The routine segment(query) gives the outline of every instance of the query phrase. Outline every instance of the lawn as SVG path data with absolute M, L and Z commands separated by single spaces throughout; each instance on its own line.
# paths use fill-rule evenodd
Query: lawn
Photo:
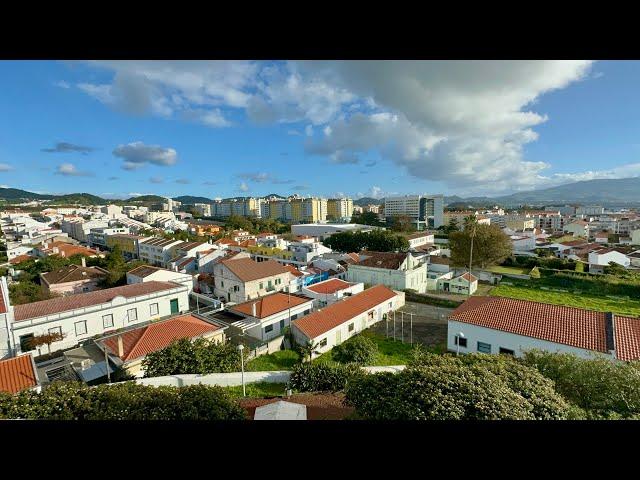
M 486 269 L 494 273 L 511 274 L 529 274 L 531 269 L 527 268 L 507 266 L 496 266 L 498 265 L 490 267 Z
M 296 351 L 290 350 L 282 350 L 271 354 L 258 356 L 258 357 L 252 360 L 247 363 L 247 371 L 263 371 L 286 370 L 291 370 L 295 364 L 299 361 L 299 355 Z
M 245 386 L 247 397 L 258 398 L 280 396 L 285 395 L 286 385 L 282 383 L 260 382 L 248 383 Z M 235 386 L 231 387 L 223 387 L 233 398 L 242 398 L 242 386 Z
M 408 343 L 403 343 L 397 340 L 388 339 L 381 335 L 365 330 L 360 334 L 374 341 L 378 346 L 379 352 L 375 362 L 372 366 L 403 365 L 409 360 L 411 351 L 413 347 Z M 320 362 L 334 362 L 333 357 L 333 349 L 323 354 L 313 361 Z
M 566 292 L 556 292 L 524 287 L 524 286 L 499 285 L 491 291 L 491 296 L 499 296 L 547 303 L 582 308 L 599 311 L 610 312 L 622 315 L 640 316 L 640 301 L 636 300 L 629 300 L 582 294 L 577 294 Z

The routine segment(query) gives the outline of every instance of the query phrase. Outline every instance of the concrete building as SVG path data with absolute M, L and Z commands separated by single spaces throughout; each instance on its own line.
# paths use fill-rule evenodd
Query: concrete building
M 364 291 L 364 283 L 351 283 L 335 278 L 327 280 L 312 284 L 302 288 L 301 292 L 304 296 L 314 299 L 314 308 L 322 308 L 326 306 L 337 302 L 347 297 L 352 296 Z
M 395 216 L 409 216 L 418 230 L 423 230 L 427 228 L 437 228 L 444 224 L 444 199 L 443 195 L 407 195 L 403 196 L 391 196 L 385 198 L 384 209 L 384 213 L 387 223 L 392 223 Z
M 139 255 L 140 259 L 154 266 L 166 267 L 175 255 L 176 248 L 185 242 L 180 240 L 168 239 L 157 237 L 153 237 L 139 244 Z
M 594 205 L 590 206 L 578 206 L 575 213 L 577 216 L 588 215 L 602 215 L 605 210 L 603 206 Z
M 40 274 L 41 286 L 45 293 L 50 294 L 55 294 L 63 296 L 73 294 L 84 293 L 98 290 L 100 281 L 104 279 L 109 275 L 108 271 L 99 267 L 89 267 L 77 265 L 69 265 L 56 270 Z
M 108 248 L 108 237 L 114 235 L 126 235 L 130 233 L 129 228 L 125 227 L 112 227 L 106 228 L 100 227 L 102 228 L 92 228 L 87 236 L 87 242 L 90 247 L 95 247 L 99 248 L 103 250 Z
M 195 203 L 193 207 L 194 207 L 194 210 L 198 212 L 201 216 L 207 217 L 211 217 L 212 215 L 212 208 L 211 204 L 205 203 Z
M 624 253 L 615 248 L 605 248 L 593 251 L 588 253 L 588 261 L 590 265 L 608 266 L 611 261 L 626 268 L 628 268 L 631 264 L 630 258 Z
M 577 220 L 567 224 L 563 227 L 563 231 L 567 233 L 571 233 L 575 237 L 585 237 L 585 238 L 589 236 L 589 223 L 585 221 L 581 220 Z
M 410 253 L 368 252 L 361 252 L 360 257 L 360 262 L 350 265 L 347 272 L 347 281 L 372 285 L 382 284 L 397 290 L 412 289 L 419 293 L 425 293 L 427 289 L 427 266 L 425 262 L 416 258 Z
M 292 331 L 296 344 L 305 345 L 310 341 L 318 345 L 317 352 L 314 357 L 326 352 L 360 332 L 385 319 L 389 312 L 396 310 L 404 305 L 404 293 L 394 291 L 383 285 L 377 285 L 362 292 L 330 305 L 292 322 Z
M 143 265 L 130 270 L 126 275 L 127 283 L 128 285 L 147 282 L 171 282 L 186 286 L 189 294 L 193 291 L 194 283 L 194 279 L 193 275 L 169 270 L 162 268 L 145 265 Z
M 29 343 L 34 336 L 46 333 L 59 332 L 64 336 L 63 340 L 51 344 L 51 352 L 71 347 L 96 335 L 101 335 L 108 331 L 164 317 L 189 310 L 188 290 L 185 286 L 169 282 L 148 282 L 141 284 L 129 285 L 14 306 L 9 304 L 8 295 L 3 294 L 3 305 L 0 305 L 0 311 L 5 310 L 5 320 L 0 326 L 0 359 L 33 350 Z M 39 347 L 39 354 L 47 353 L 46 347 Z M 7 282 L 1 281 L 0 286 L 4 291 Z
M 434 234 L 423 232 L 418 232 L 414 233 L 405 235 L 409 243 L 409 250 L 417 249 L 429 245 L 434 245 Z
M 327 213 L 326 218 L 329 220 L 333 220 L 349 222 L 353 214 L 353 200 L 349 198 L 334 198 L 327 200 Z
M 110 204 L 111 205 L 107 205 L 100 208 L 100 212 L 106 215 L 110 219 L 115 219 L 121 216 L 122 214 L 122 207 L 116 205 Z
M 331 234 L 349 231 L 372 231 L 378 229 L 385 229 L 381 227 L 357 224 L 347 224 L 315 223 L 313 224 L 307 224 L 291 225 L 291 233 L 298 236 L 309 236 L 318 238 L 321 241 L 328 238 Z
M 61 228 L 62 232 L 66 233 L 72 238 L 81 242 L 87 242 L 87 237 L 92 228 L 108 228 L 108 221 L 104 220 L 98 220 L 86 221 L 81 217 L 74 217 L 72 218 L 65 218 L 61 223 Z
M 108 235 L 106 239 L 106 248 L 109 250 L 113 250 L 116 245 L 118 245 L 122 253 L 125 260 L 131 260 L 139 258 L 139 245 L 152 237 L 145 237 L 137 235 L 125 234 L 115 234 L 113 235 Z
M 571 307 L 500 297 L 479 297 L 472 297 L 451 313 L 448 322 L 448 350 L 464 353 L 510 354 L 520 358 L 527 350 L 538 349 L 556 353 L 571 353 L 583 358 L 593 358 L 593 354 L 613 360 L 631 361 L 640 359 L 640 318 L 629 317 Z
M 213 273 L 215 285 L 214 293 L 217 297 L 222 298 L 229 302 L 241 303 L 274 292 L 283 290 L 290 283 L 291 279 L 289 270 L 279 263 L 273 260 L 259 262 L 246 258 L 222 260 L 215 264 Z
M 464 273 L 464 274 L 448 279 L 443 278 L 441 282 L 442 288 L 439 283 L 436 288 L 440 291 L 447 293 L 451 293 L 463 295 L 472 295 L 477 290 L 478 282 L 478 278 L 468 272 Z

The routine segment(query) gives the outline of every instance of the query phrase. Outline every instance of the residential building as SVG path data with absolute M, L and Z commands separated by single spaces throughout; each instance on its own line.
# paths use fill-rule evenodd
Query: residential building
M 345 224 L 315 223 L 313 224 L 305 224 L 291 225 L 291 234 L 298 235 L 311 236 L 316 238 L 321 241 L 327 239 L 331 234 L 349 231 L 362 231 L 366 232 L 385 228 L 358 224 Z
M 520 357 L 528 350 L 536 349 L 557 353 L 571 353 L 583 358 L 593 358 L 594 354 L 613 360 L 631 361 L 640 359 L 640 318 L 624 316 L 572 307 L 499 297 L 476 296 L 471 298 L 453 311 L 448 320 L 448 349 L 462 353 L 502 353 Z
M 423 230 L 427 228 L 437 228 L 444 224 L 444 199 L 443 195 L 406 195 L 404 196 L 391 196 L 385 198 L 384 209 L 384 213 L 387 223 L 391 223 L 396 216 L 409 216 L 415 225 L 417 230 Z
M 243 316 L 243 319 L 230 324 L 239 329 L 244 333 L 260 340 L 267 341 L 284 334 L 284 329 L 289 326 L 291 322 L 312 312 L 314 301 L 306 296 L 277 292 L 266 296 L 228 307 L 230 312 Z
M 99 289 L 99 282 L 109 276 L 109 271 L 99 267 L 87 267 L 83 265 L 69 265 L 56 270 L 40 274 L 40 282 L 43 290 L 48 294 L 66 295 L 90 292 Z
M 575 237 L 585 237 L 585 238 L 589 236 L 589 223 L 585 221 L 581 220 L 577 220 L 567 224 L 563 227 L 563 231 L 567 233 L 571 233 Z
M 205 203 L 195 203 L 193 206 L 194 210 L 200 214 L 202 216 L 207 217 L 211 217 L 212 215 L 212 209 L 211 204 Z
M 434 234 L 426 232 L 415 232 L 417 233 L 406 234 L 405 237 L 408 241 L 410 250 L 416 249 L 430 245 L 434 245 Z
M 633 230 L 631 234 L 631 241 L 632 245 L 640 245 L 640 229 L 636 229 L 638 230 Z
M 379 205 L 370 204 L 363 207 L 360 207 L 363 213 L 364 212 L 370 212 L 378 214 L 380 211 L 380 205 Z
M 210 236 L 218 234 L 223 229 L 221 226 L 213 224 L 189 223 L 189 227 L 188 232 L 193 235 L 200 236 Z
M 114 235 L 125 235 L 129 234 L 129 228 L 125 227 L 110 227 L 108 228 L 92 228 L 87 236 L 87 242 L 90 247 L 97 247 L 101 249 L 108 249 L 108 237 Z
M 73 217 L 69 218 L 65 217 L 61 223 L 61 228 L 62 232 L 66 233 L 72 238 L 81 242 L 87 242 L 87 237 L 92 228 L 106 228 L 109 226 L 107 220 L 96 220 L 86 221 L 81 217 Z
M 203 338 L 215 343 L 225 343 L 225 327 L 205 317 L 195 314 L 189 313 L 154 322 L 148 324 L 105 336 L 94 341 L 102 350 L 106 350 L 111 362 L 123 369 L 129 374 L 137 378 L 141 378 L 145 375 L 142 363 L 148 354 L 162 349 L 170 345 L 173 341 L 186 338 L 193 341 L 199 338 Z
M 565 205 L 566 206 L 561 206 L 557 207 L 553 206 L 546 206 L 544 210 L 547 211 L 558 212 L 560 215 L 565 216 L 572 216 L 576 214 L 576 208 L 575 206 L 571 206 Z
M 607 231 L 601 231 L 594 234 L 594 242 L 604 244 L 608 243 L 611 232 Z
M 416 258 L 410 253 L 370 252 L 361 252 L 360 257 L 360 262 L 349 266 L 346 277 L 349 282 L 363 283 L 367 285 L 375 285 L 382 284 L 397 290 L 412 289 L 419 293 L 425 293 L 427 289 L 427 264 L 423 261 Z
M 334 198 L 327 200 L 327 211 L 326 218 L 329 220 L 333 220 L 349 222 L 353 214 L 353 200 L 349 198 Z
M 290 220 L 295 223 L 312 223 L 323 222 L 327 220 L 327 199 L 311 197 L 309 198 L 291 198 L 289 202 L 291 209 L 291 214 L 290 218 L 282 218 L 286 220 Z
M 588 253 L 588 261 L 590 265 L 590 272 L 591 270 L 591 265 L 608 266 L 611 261 L 626 268 L 628 268 L 631 264 L 630 258 L 624 253 L 618 249 L 614 248 L 603 248 L 598 250 L 593 251 Z
M 127 283 L 128 285 L 146 282 L 171 282 L 186 286 L 189 294 L 193 291 L 194 283 L 194 277 L 190 274 L 177 272 L 162 268 L 146 265 L 142 265 L 127 272 L 126 277 Z
M 108 235 L 106 239 L 106 248 L 109 250 L 113 250 L 116 245 L 119 247 L 125 260 L 131 260 L 139 258 L 139 245 L 154 237 L 145 237 L 137 235 L 127 234 L 115 234 L 113 235 Z
M 601 215 L 605 212 L 603 211 L 605 210 L 603 206 L 591 205 L 593 206 L 578 206 L 575 213 L 577 216 L 586 215 Z
M 441 282 L 437 285 L 437 289 L 446 293 L 451 293 L 463 295 L 471 295 L 477 290 L 478 282 L 478 278 L 468 272 L 464 273 L 464 274 L 448 279 L 443 278 Z
M 52 255 L 58 255 L 67 258 L 76 255 L 81 255 L 87 257 L 104 257 L 104 255 L 98 251 L 78 245 L 71 244 L 66 242 L 45 242 L 40 246 L 34 247 L 35 256 L 40 257 L 44 257 Z
M 376 285 L 357 294 L 323 308 L 292 322 L 292 331 L 296 344 L 305 345 L 310 341 L 317 345 L 317 352 L 314 356 L 322 354 L 378 322 L 384 320 L 390 312 L 396 310 L 404 305 L 404 292 L 396 292 L 383 285 Z
M 176 248 L 185 242 L 179 240 L 169 239 L 158 237 L 153 237 L 139 244 L 139 255 L 140 259 L 152 265 L 157 266 L 166 267 L 175 256 Z
M 214 265 L 215 295 L 229 302 L 241 303 L 276 291 L 280 291 L 289 285 L 291 279 L 289 270 L 279 263 L 273 260 L 258 262 L 248 258 L 222 260 Z
M 8 358 L 0 361 L 0 393 L 5 393 L 14 394 L 24 390 L 40 390 L 40 383 L 36 367 L 32 356 L 29 352 L 12 358 Z
M 122 207 L 116 205 L 110 204 L 111 205 L 107 205 L 100 208 L 100 212 L 106 215 L 110 219 L 114 219 L 119 218 L 122 214 Z
M 512 230 L 521 230 L 532 229 L 536 227 L 536 221 L 534 218 L 530 218 L 526 216 L 518 215 L 507 215 L 504 219 L 504 227 L 508 228 Z
M 96 335 L 101 335 L 108 331 L 186 311 L 189 309 L 187 287 L 172 282 L 147 282 L 61 297 L 20 305 L 12 306 L 4 295 L 0 311 L 5 310 L 6 315 L 5 322 L 0 325 L 0 358 L 34 350 L 28 345 L 34 336 L 46 333 L 58 332 L 64 335 L 63 340 L 51 344 L 51 351 L 69 348 Z M 7 282 L 1 281 L 0 286 L 4 291 Z
M 345 297 L 352 296 L 364 291 L 364 283 L 351 283 L 335 278 L 312 284 L 302 288 L 301 293 L 306 296 L 313 299 L 315 308 L 322 308 L 341 300 Z

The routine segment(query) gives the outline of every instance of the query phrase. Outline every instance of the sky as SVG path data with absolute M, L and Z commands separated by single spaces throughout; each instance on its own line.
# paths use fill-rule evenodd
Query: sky
M 396 194 L 499 195 L 590 179 L 640 177 L 640 61 L 85 61 L 0 61 L 0 182 L 1 186 L 51 194 L 85 192 L 109 198 L 125 198 L 140 194 L 193 195 L 217 198 L 275 193 L 325 196 L 378 197 Z

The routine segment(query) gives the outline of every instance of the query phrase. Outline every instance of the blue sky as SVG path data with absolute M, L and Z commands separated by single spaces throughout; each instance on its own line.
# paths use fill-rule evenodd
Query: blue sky
M 0 185 L 50 193 L 86 192 L 118 199 L 136 194 L 201 195 L 210 198 L 271 193 L 313 195 L 383 196 L 392 193 L 499 194 L 545 187 L 591 178 L 620 178 L 640 175 L 638 128 L 640 124 L 640 63 L 631 61 L 577 62 L 144 62 L 129 61 L 108 62 L 3 61 L 0 70 Z

